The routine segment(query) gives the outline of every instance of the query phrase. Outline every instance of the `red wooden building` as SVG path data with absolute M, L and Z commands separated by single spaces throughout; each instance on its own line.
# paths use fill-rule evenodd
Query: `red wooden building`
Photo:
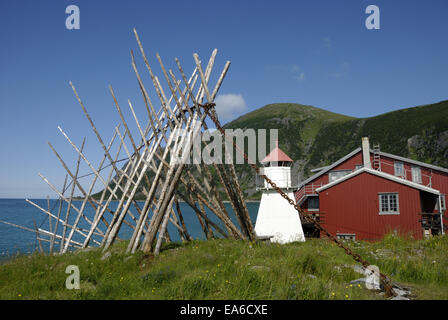
M 331 165 L 313 170 L 315 174 L 301 183 L 295 194 L 296 201 L 306 213 L 316 216 L 330 233 L 344 239 L 369 240 L 380 239 L 387 233 L 394 230 L 402 234 L 410 234 L 417 239 L 428 235 L 443 234 L 447 220 L 444 216 L 446 207 L 445 197 L 448 192 L 448 169 L 397 156 L 380 151 L 378 145 L 371 149 L 367 138 L 363 138 L 362 147 L 356 149 Z M 319 232 L 310 225 L 305 224 L 303 227 L 306 237 L 319 237 Z

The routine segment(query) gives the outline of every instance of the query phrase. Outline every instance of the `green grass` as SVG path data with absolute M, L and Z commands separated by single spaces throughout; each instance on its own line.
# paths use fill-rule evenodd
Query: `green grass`
M 194 241 L 184 244 L 167 244 L 159 256 L 146 258 L 140 252 L 133 255 L 125 255 L 126 242 L 117 243 L 111 250 L 112 255 L 107 259 L 101 260 L 102 254 L 100 250 L 82 251 L 61 256 L 49 256 L 36 253 L 30 256 L 18 256 L 0 265 L 0 299 L 384 299 L 384 297 L 362 287 L 350 286 L 348 282 L 363 276 L 353 271 L 354 261 L 339 248 L 327 240 L 310 240 L 304 243 L 294 243 L 285 245 L 263 244 L 221 239 L 208 241 Z M 383 273 L 390 275 L 393 280 L 411 287 L 415 299 L 448 299 L 448 293 L 448 237 L 436 237 L 429 240 L 414 240 L 388 236 L 381 242 L 374 243 L 362 242 L 351 243 L 352 248 L 371 263 L 377 265 Z M 68 265 L 78 265 L 80 272 L 81 290 L 69 290 L 65 288 L 66 275 L 65 270 Z

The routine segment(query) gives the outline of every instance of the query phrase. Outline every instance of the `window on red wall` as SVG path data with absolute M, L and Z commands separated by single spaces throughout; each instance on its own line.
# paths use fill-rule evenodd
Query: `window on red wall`
M 329 182 L 332 182 L 341 178 L 351 173 L 353 171 L 351 170 L 336 170 L 334 171 L 330 171 L 329 174 Z
M 379 196 L 379 214 L 399 214 L 399 198 L 398 193 L 380 193 Z
M 307 202 L 308 204 L 308 208 L 306 208 L 310 211 L 318 211 L 319 209 L 319 197 L 315 196 L 311 196 L 313 197 L 309 197 Z
M 397 161 L 395 161 L 394 164 L 394 174 L 395 176 L 404 177 L 404 166 L 403 162 Z
M 446 196 L 443 194 L 441 194 L 440 197 L 440 206 L 441 210 L 439 210 L 439 202 L 437 202 L 437 204 L 436 209 L 440 212 L 442 213 L 445 212 L 446 208 Z
M 412 166 L 411 169 L 412 177 L 412 181 L 416 183 L 422 183 L 422 181 L 421 170 L 419 166 Z

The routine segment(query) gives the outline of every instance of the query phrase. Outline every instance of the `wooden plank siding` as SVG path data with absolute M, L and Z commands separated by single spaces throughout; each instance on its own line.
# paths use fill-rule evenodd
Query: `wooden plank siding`
M 335 185 L 321 192 L 320 197 L 320 210 L 326 213 L 324 226 L 334 235 L 339 233 L 346 234 L 355 233 L 357 240 L 369 240 L 380 239 L 387 233 L 392 230 L 396 230 L 401 234 L 411 233 L 416 238 L 422 238 L 422 230 L 419 222 L 421 209 L 420 198 L 420 191 L 411 187 L 364 172 L 352 178 Z M 379 214 L 379 193 L 390 193 L 398 193 L 399 203 L 399 214 Z
M 398 231 L 402 234 L 409 233 L 416 238 L 422 238 L 421 218 L 420 213 L 422 213 L 420 191 L 409 186 L 367 173 L 363 173 L 322 191 L 319 195 L 320 206 L 319 210 L 325 217 L 325 227 L 333 234 L 356 234 L 356 239 L 380 239 L 387 233 L 393 229 Z M 421 185 L 430 187 L 437 190 L 442 194 L 448 195 L 448 173 L 432 168 L 419 165 L 421 172 Z M 325 185 L 329 183 L 329 172 L 340 170 L 350 170 L 355 171 L 357 165 L 363 165 L 362 150 L 361 150 L 327 172 L 307 182 L 306 186 L 315 185 Z M 399 192 L 400 215 L 379 215 L 379 199 L 377 195 L 381 192 Z M 407 181 L 412 181 L 412 167 L 417 164 L 403 160 L 381 155 L 381 171 L 389 174 L 394 175 L 394 163 L 398 161 L 403 163 Z M 304 200 L 300 207 L 307 213 L 314 214 L 319 212 L 308 210 L 308 201 Z M 445 225 L 448 220 L 448 216 L 445 211 L 444 218 Z M 371 151 L 370 156 L 373 165 L 373 155 Z

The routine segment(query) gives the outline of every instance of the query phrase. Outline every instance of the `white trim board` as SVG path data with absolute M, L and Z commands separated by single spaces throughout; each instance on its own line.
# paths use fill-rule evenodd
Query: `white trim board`
M 423 167 L 424 167 L 439 171 L 446 173 L 448 173 L 448 169 L 441 167 L 422 162 L 399 156 L 379 151 L 380 156 L 388 157 L 394 159 L 404 162 L 408 162 L 408 163 Z M 373 149 L 369 152 L 373 153 Z
M 322 170 L 300 183 L 298 188 L 300 189 L 302 186 L 322 175 L 329 171 L 333 168 L 347 160 L 361 151 L 361 147 L 358 147 L 358 148 L 338 160 L 332 164 L 326 167 L 322 167 Z
M 352 178 L 353 177 L 365 172 L 399 183 L 417 189 L 434 194 L 439 196 L 441 194 L 438 190 L 421 185 L 402 178 L 397 177 L 393 175 L 372 169 L 368 168 L 363 168 L 355 171 L 341 178 L 316 189 L 317 192 L 320 192 L 342 182 Z
M 298 186 L 298 190 L 304 185 L 314 180 L 350 158 L 363 150 L 359 147 L 341 158 L 332 164 L 327 166 L 314 169 L 311 170 L 311 172 L 318 172 L 313 175 L 302 182 Z M 382 156 L 387 157 L 419 166 L 428 168 L 446 173 L 448 173 L 448 169 L 418 161 L 403 157 L 384 152 L 380 151 L 380 157 Z M 374 153 L 373 149 L 370 149 L 370 153 Z

